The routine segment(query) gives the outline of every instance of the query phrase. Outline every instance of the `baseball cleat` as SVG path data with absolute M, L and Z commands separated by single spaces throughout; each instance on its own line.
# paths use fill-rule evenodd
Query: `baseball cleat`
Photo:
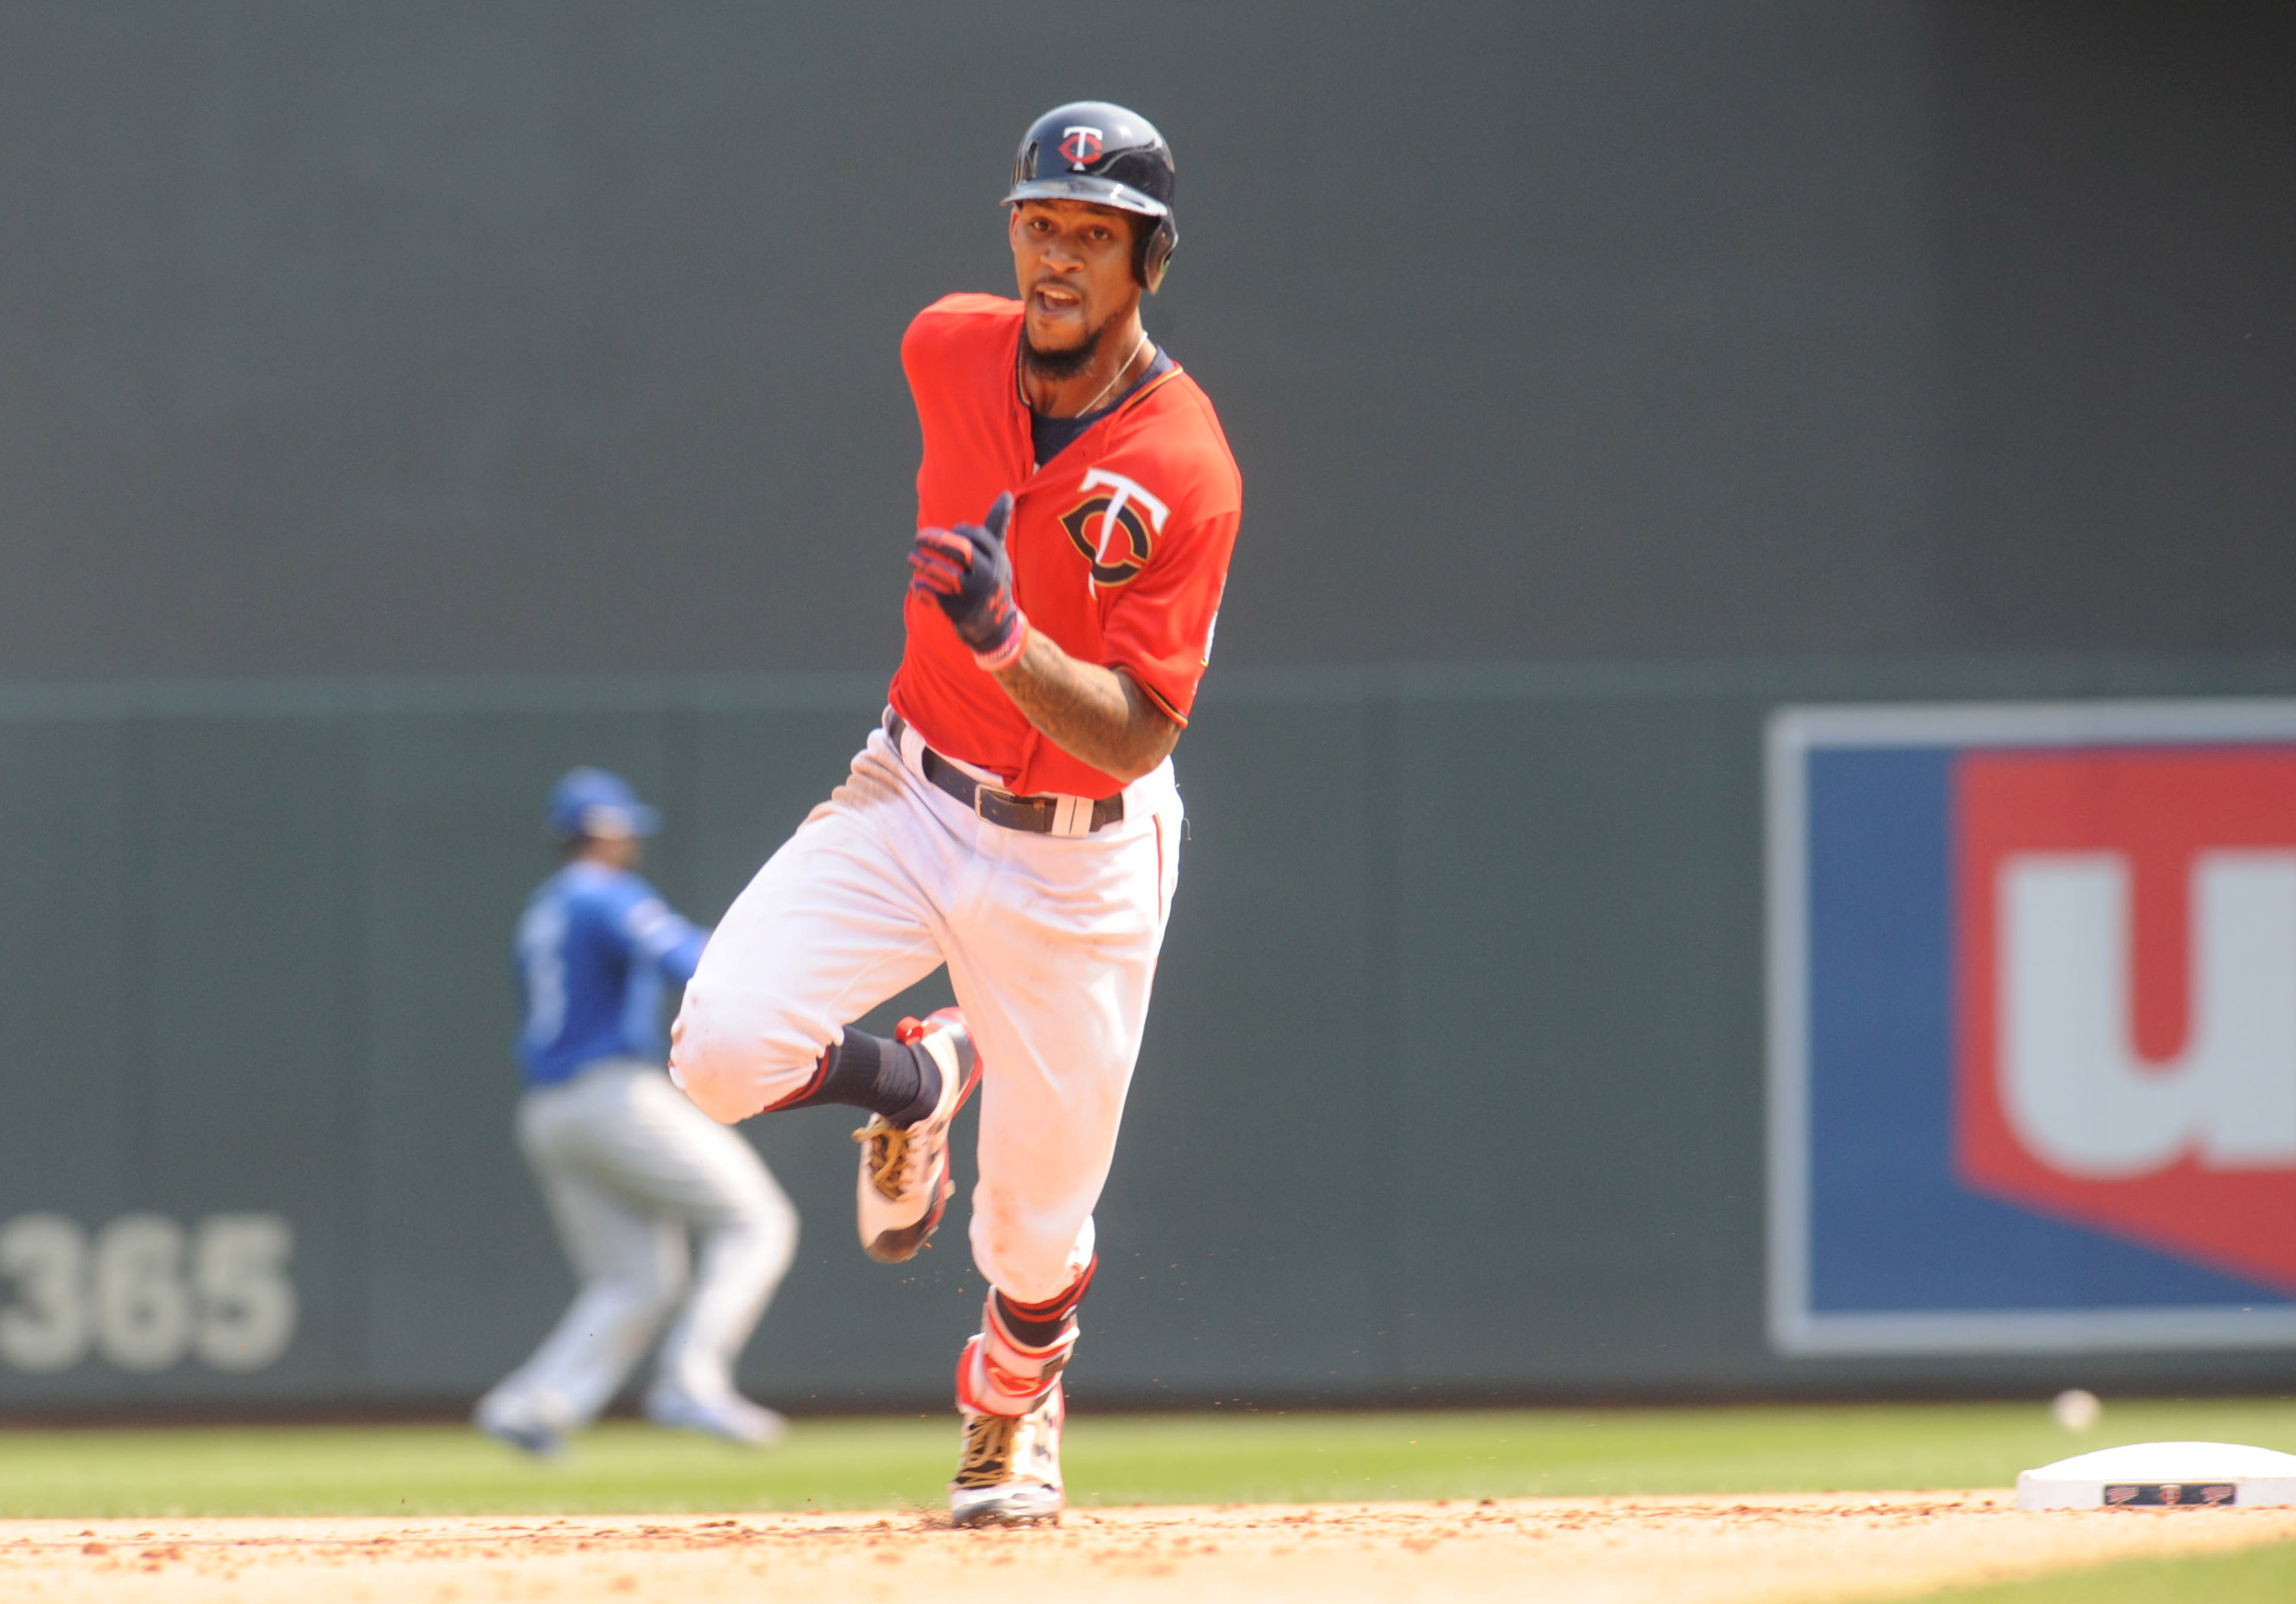
M 486 1435 L 537 1459 L 555 1461 L 565 1453 L 565 1436 L 559 1428 L 531 1419 L 520 1419 L 507 1413 L 482 1407 L 474 1417 L 473 1424 Z
M 708 1403 L 687 1398 L 664 1398 L 648 1403 L 647 1417 L 657 1425 L 707 1434 L 744 1447 L 764 1447 L 777 1442 L 787 1431 L 787 1420 L 778 1412 L 736 1395 Z
M 911 1258 L 931 1235 L 954 1190 L 948 1150 L 948 1131 L 954 1117 L 980 1080 L 981 1066 L 961 1010 L 946 1007 L 923 1020 L 902 1019 L 895 1035 L 898 1042 L 917 1046 L 931 1056 L 941 1073 L 940 1099 L 930 1115 L 904 1128 L 874 1115 L 854 1136 L 861 1147 L 857 1197 L 859 1237 L 865 1252 L 878 1262 L 898 1263 Z
M 968 1407 L 959 1396 L 964 1435 L 961 1464 L 949 1487 L 952 1524 L 960 1527 L 1000 1525 L 1026 1525 L 1058 1521 L 1065 1504 L 1059 1450 L 1064 1417 L 1064 1397 L 1057 1379 L 1029 1413 L 1018 1416 L 996 1414 Z M 972 1347 L 982 1339 L 974 1338 L 959 1369 L 961 1377 L 972 1358 Z

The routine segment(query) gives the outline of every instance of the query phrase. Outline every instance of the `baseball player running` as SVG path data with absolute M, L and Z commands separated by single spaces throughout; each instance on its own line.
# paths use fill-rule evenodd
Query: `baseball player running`
M 904 653 L 883 718 L 829 800 L 818 806 L 736 900 L 703 953 L 673 1033 L 671 1076 L 717 1119 L 828 1102 L 865 1108 L 857 1188 L 860 1239 L 874 1258 L 906 1260 L 935 1229 L 949 1191 L 948 1125 L 977 1083 L 982 1100 L 970 1245 L 989 1288 L 981 1325 L 955 1367 L 964 1446 L 950 1499 L 958 1525 L 1055 1519 L 1062 1508 L 1062 1381 L 1095 1265 L 1093 1211 L 1107 1176 L 1177 879 L 1182 808 L 1169 762 L 1204 668 L 1241 510 L 1241 479 L 1209 400 L 1142 330 L 1139 300 L 1160 284 L 1177 239 L 1169 147 L 1145 119 L 1115 105 L 1081 102 L 1046 113 L 1024 136 L 1004 206 L 1020 299 L 953 294 L 916 316 L 901 351 L 923 437 Z M 846 1023 L 946 962 L 959 1004 L 879 1039 Z
M 571 1306 L 533 1357 L 480 1401 L 474 1418 L 480 1429 L 533 1453 L 552 1454 L 611 1399 L 675 1308 L 678 1317 L 660 1346 L 645 1409 L 653 1420 L 758 1446 L 780 1436 L 782 1418 L 735 1393 L 731 1368 L 792 1258 L 797 1232 L 796 1213 L 747 1142 L 701 1115 L 670 1083 L 661 1068 L 663 988 L 689 979 L 706 934 L 674 912 L 635 870 L 657 817 L 616 774 L 578 768 L 556 785 L 548 819 L 566 861 L 532 896 L 518 928 L 514 960 L 525 1020 L 517 1043 L 528 1085 L 518 1111 L 518 1139 L 538 1179 L 581 1288 Z M 701 1238 L 689 1296 L 689 1229 Z

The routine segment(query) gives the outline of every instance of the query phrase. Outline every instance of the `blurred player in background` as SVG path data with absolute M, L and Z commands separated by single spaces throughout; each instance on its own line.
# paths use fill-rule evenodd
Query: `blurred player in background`
M 566 861 L 532 896 L 518 929 L 514 960 L 524 1020 L 517 1048 L 528 1085 L 518 1111 L 518 1140 L 537 1175 L 581 1287 L 573 1305 L 532 1358 L 481 1399 L 474 1418 L 480 1429 L 528 1451 L 548 1455 L 605 1406 L 676 1309 L 644 1404 L 651 1420 L 759 1446 L 781 1435 L 782 1417 L 735 1393 L 731 1369 L 794 1255 L 797 1215 L 748 1142 L 700 1112 L 664 1074 L 661 1022 L 666 985 L 673 995 L 693 975 L 707 934 L 673 912 L 635 870 L 658 818 L 618 775 L 587 767 L 569 773 L 552 791 L 547 822 Z M 698 1264 L 690 1263 L 689 1231 L 699 1237 Z
M 1004 206 L 1020 299 L 952 294 L 914 319 L 901 349 L 923 438 L 904 654 L 883 717 L 841 784 L 771 859 L 730 909 L 701 962 L 673 1035 L 673 1074 L 703 1109 L 729 1123 L 765 1110 L 830 1103 L 868 1109 L 856 1190 L 862 1245 L 880 1260 L 908 1259 L 935 1228 L 949 1191 L 948 1125 L 977 1080 L 983 1089 L 970 1245 L 990 1291 L 955 1379 L 964 1437 L 950 1505 L 957 1525 L 1049 1521 L 1062 1511 L 1062 1379 L 1095 1262 L 1093 1211 L 1108 1174 L 1177 875 L 1182 808 L 1170 762 L 1204 670 L 1241 510 L 1241 479 L 1208 398 L 1143 331 L 1140 298 L 1160 282 L 1176 240 L 1171 150 L 1144 118 L 1107 102 L 1074 102 L 1046 114 L 1023 137 Z M 876 1038 L 849 1022 L 946 962 L 960 1005 Z

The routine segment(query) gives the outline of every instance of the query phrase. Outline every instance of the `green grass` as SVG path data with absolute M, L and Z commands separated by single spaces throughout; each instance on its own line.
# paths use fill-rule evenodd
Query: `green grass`
M 1922 1604 L 2283 1604 L 2296 1597 L 2296 1543 L 2283 1542 L 2230 1554 L 2190 1559 L 2132 1561 L 2061 1572 L 2028 1581 L 1949 1590 L 1928 1596 Z
M 2296 1403 L 2279 1401 L 2110 1402 L 2103 1426 L 2080 1439 L 2065 1436 L 2037 1404 L 1400 1413 L 1072 1416 L 1065 1457 L 1074 1502 L 1106 1504 L 1588 1494 L 1716 1494 L 2008 1485 L 2019 1469 L 2114 1442 L 2210 1437 L 2296 1451 Z M 934 1419 L 800 1421 L 783 1445 L 758 1454 L 635 1423 L 612 1423 L 581 1436 L 564 1462 L 537 1465 L 460 1426 L 0 1431 L 0 1516 L 655 1511 L 938 1507 L 955 1455 L 954 1418 Z

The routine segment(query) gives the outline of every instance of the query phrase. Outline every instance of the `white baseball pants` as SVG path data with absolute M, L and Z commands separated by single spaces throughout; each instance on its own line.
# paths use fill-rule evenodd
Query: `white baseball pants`
M 1182 807 L 1168 762 L 1128 788 L 1126 818 L 1093 834 L 1068 837 L 1021 832 L 985 821 L 922 778 L 920 739 L 909 730 L 899 751 L 880 729 L 855 758 L 849 777 L 762 868 L 712 933 L 673 1032 L 672 1077 L 715 1119 L 738 1122 L 802 1090 L 847 1022 L 946 964 L 983 1063 L 976 1188 L 970 1232 L 975 1263 L 989 1283 L 1020 1302 L 1043 1302 L 1062 1293 L 1093 1256 L 1092 1213 L 1107 1177 L 1177 880 Z
M 571 1430 L 595 1418 L 644 1354 L 671 1311 L 684 1305 L 660 1347 L 648 1404 L 718 1402 L 734 1394 L 733 1365 L 794 1256 L 799 1225 L 795 1210 L 747 1142 L 701 1115 L 655 1064 L 614 1059 L 592 1065 L 569 1082 L 528 1092 L 518 1110 L 519 1142 L 538 1179 L 581 1288 L 567 1313 L 534 1355 L 481 1401 L 480 1416 Z M 689 1230 L 700 1237 L 699 1255 L 689 1279 Z

